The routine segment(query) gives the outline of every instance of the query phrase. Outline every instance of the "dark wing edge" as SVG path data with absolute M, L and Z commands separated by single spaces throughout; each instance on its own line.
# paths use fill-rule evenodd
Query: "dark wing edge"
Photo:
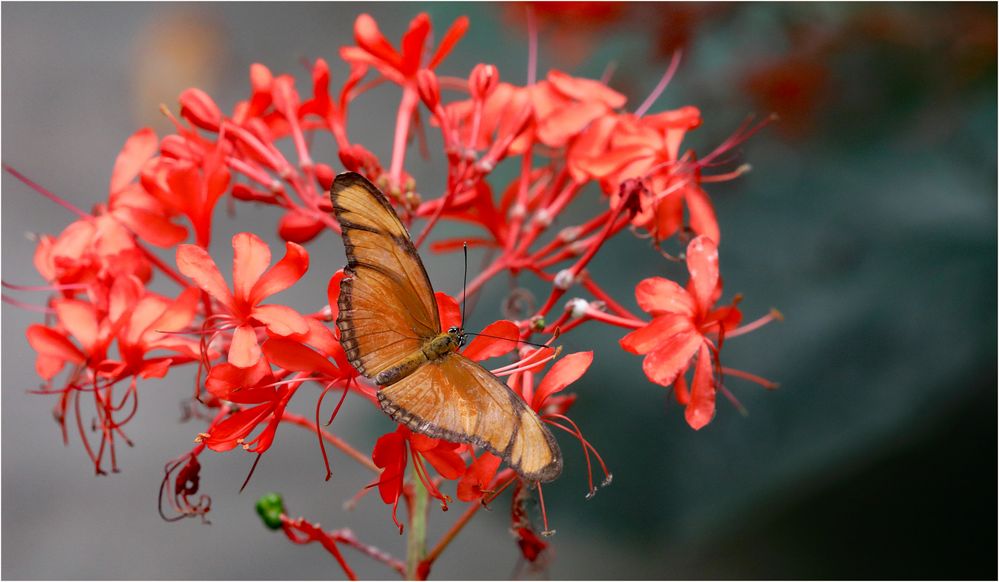
M 477 363 L 453 352 L 444 358 L 460 357 L 466 363 L 481 368 L 497 385 L 509 399 L 517 420 L 505 450 L 499 450 L 477 435 L 472 435 L 443 428 L 404 409 L 390 400 L 384 390 L 378 390 L 377 395 L 382 410 L 396 422 L 404 424 L 414 432 L 433 438 L 438 438 L 450 442 L 470 444 L 482 448 L 499 457 L 519 474 L 525 481 L 545 483 L 555 480 L 563 471 L 563 461 L 561 451 L 554 436 L 537 414 L 529 408 L 524 400 L 507 386 Z M 511 459 L 513 446 L 516 441 L 520 427 L 519 420 L 524 412 L 534 416 L 537 420 L 553 458 L 552 462 L 538 471 L 531 473 L 524 472 L 519 463 L 513 463 Z

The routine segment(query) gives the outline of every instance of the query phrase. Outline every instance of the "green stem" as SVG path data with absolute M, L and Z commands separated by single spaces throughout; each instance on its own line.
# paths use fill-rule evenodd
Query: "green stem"
M 407 579 L 412 580 L 420 579 L 418 569 L 426 554 L 426 538 L 427 530 L 426 525 L 429 494 L 418 475 L 416 465 L 412 462 L 411 475 L 412 495 L 409 506 L 409 531 L 407 541 L 407 550 L 406 571 Z

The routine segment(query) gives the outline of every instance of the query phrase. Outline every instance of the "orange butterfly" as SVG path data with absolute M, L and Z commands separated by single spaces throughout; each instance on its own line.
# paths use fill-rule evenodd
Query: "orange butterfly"
M 443 334 L 435 296 L 428 276 L 407 231 L 383 193 L 360 174 L 349 172 L 337 175 L 331 190 L 332 205 L 341 229 L 348 262 L 340 288 L 337 324 L 348 360 L 363 375 L 381 386 L 377 396 L 384 412 L 413 431 L 434 438 L 477 445 L 501 457 L 527 481 L 551 482 L 562 471 L 562 457 L 554 437 L 523 399 L 482 366 L 456 352 L 466 339 L 463 330 L 454 326 Z

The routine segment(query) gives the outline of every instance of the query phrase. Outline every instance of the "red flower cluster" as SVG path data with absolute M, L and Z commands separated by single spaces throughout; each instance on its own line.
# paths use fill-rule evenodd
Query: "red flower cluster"
M 526 496 L 542 493 L 486 451 L 415 434 L 403 425 L 376 440 L 370 458 L 323 427 L 320 416 L 323 397 L 331 390 L 342 391 L 335 417 L 349 391 L 376 407 L 375 387 L 360 380 L 346 359 L 335 325 L 340 273 L 331 274 L 327 304 L 303 312 L 282 304 L 276 296 L 296 284 L 310 267 L 306 244 L 325 230 L 339 231 L 326 197 L 336 171 L 359 171 L 384 189 L 408 225 L 423 224 L 414 244 L 421 248 L 441 220 L 474 225 L 479 233 L 466 239 L 433 241 L 430 250 L 449 253 L 467 244 L 490 250 L 491 261 L 467 286 L 469 296 L 502 273 L 532 273 L 551 287 L 543 302 L 519 289 L 504 317 L 487 327 L 462 353 L 475 361 L 514 355 L 512 363 L 493 370 L 549 424 L 579 440 L 590 477 L 587 496 L 593 496 L 592 461 L 611 479 L 602 459 L 567 414 L 577 397 L 563 392 L 593 364 L 593 351 L 561 355 L 551 342 L 589 320 L 633 330 L 620 341 L 624 350 L 645 355 L 644 371 L 652 382 L 674 386 L 692 427 L 701 429 L 714 415 L 715 392 L 726 374 L 767 382 L 720 366 L 719 353 L 724 340 L 764 324 L 768 317 L 738 329 L 741 314 L 734 305 L 715 307 L 721 291 L 718 263 L 719 224 L 703 184 L 740 174 L 704 175 L 720 156 L 756 129 L 744 130 L 701 159 L 683 146 L 685 134 L 703 122 L 694 106 L 645 115 L 677 67 L 677 60 L 651 97 L 633 113 L 626 110 L 627 98 L 604 83 L 552 70 L 542 81 L 519 85 L 503 81 L 495 66 L 480 63 L 463 79 L 435 73 L 469 26 L 459 18 L 431 50 L 431 23 L 425 14 L 414 19 L 397 50 L 366 14 L 355 21 L 355 44 L 339 50 L 351 70 L 337 96 L 330 94 L 330 69 L 322 58 L 313 63 L 311 95 L 300 95 L 291 75 L 276 75 L 259 63 L 250 69 L 250 95 L 227 114 L 198 88 L 182 92 L 174 132 L 160 139 L 147 128 L 130 137 L 114 165 L 108 203 L 84 214 L 57 237 L 41 237 L 34 261 L 50 292 L 46 321 L 27 330 L 47 392 L 58 394 L 57 416 L 64 429 L 70 414 L 99 473 L 107 454 L 116 471 L 115 441 L 136 409 L 138 379 L 161 378 L 174 367 L 195 363 L 198 370 L 190 416 L 206 423 L 193 449 L 168 464 L 162 494 L 177 516 L 205 516 L 210 506 L 198 493 L 202 450 L 267 452 L 283 423 L 315 430 L 321 446 L 332 445 L 378 475 L 374 482 L 397 527 L 399 500 L 411 505 L 424 489 L 447 509 L 446 481 L 454 481 L 456 499 L 468 503 L 467 517 L 514 484 L 512 527 L 524 557 L 535 563 L 547 548 L 523 507 Z M 637 281 L 637 304 L 653 318 L 645 322 L 609 295 L 587 267 L 608 239 L 629 229 L 658 243 L 695 232 L 685 252 L 690 278 L 686 288 L 660 276 Z M 210 253 L 215 205 L 224 197 L 279 208 L 276 232 L 285 242 L 285 256 L 272 265 L 271 248 L 251 232 L 234 235 L 231 287 Z M 383 81 L 401 88 L 391 158 L 386 165 L 349 134 L 347 122 L 351 104 Z M 407 170 L 408 144 L 431 126 L 443 141 L 443 183 L 417 184 Z M 304 520 L 291 520 L 279 512 L 288 536 L 298 543 L 321 540 L 350 574 L 333 540 Z M 576 200 L 592 196 L 590 184 L 600 187 L 602 210 L 578 224 L 565 224 L 564 210 Z M 315 386 L 315 420 L 288 412 L 288 404 L 306 385 Z M 330 138 L 339 149 L 339 165 L 315 161 L 309 145 Z M 463 517 L 410 575 L 422 576 L 468 519 Z M 461 323 L 457 300 L 438 293 L 443 329 Z M 171 296 L 146 289 L 153 277 L 164 276 L 179 286 Z M 493 170 L 505 160 L 520 170 L 504 184 Z M 175 261 L 160 259 L 149 245 L 175 250 Z M 569 291 L 590 296 L 573 298 L 552 314 Z M 461 92 L 459 99 L 444 100 L 441 88 Z M 65 206 L 69 206 L 25 178 L 24 182 Z M 544 346 L 531 342 L 540 333 Z

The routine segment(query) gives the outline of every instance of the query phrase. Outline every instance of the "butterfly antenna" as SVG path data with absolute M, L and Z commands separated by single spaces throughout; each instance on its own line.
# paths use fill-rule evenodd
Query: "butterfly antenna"
M 464 329 L 465 314 L 465 310 L 467 299 L 467 275 L 468 261 L 467 242 L 463 242 L 464 262 L 463 286 L 462 295 L 461 318 L 461 328 Z
M 486 334 L 471 332 L 464 332 L 468 335 L 472 335 L 504 340 L 513 341 L 517 343 L 522 343 L 541 348 L 550 347 L 546 345 L 532 342 L 521 339 L 514 339 Z

